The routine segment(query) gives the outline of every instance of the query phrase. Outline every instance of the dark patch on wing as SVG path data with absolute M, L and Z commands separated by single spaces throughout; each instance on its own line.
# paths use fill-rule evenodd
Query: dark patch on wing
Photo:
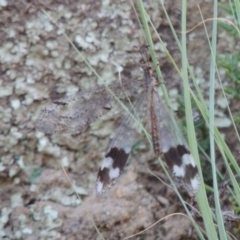
M 102 169 L 103 170 L 99 169 L 98 174 L 98 179 L 102 184 L 103 182 L 103 188 L 106 188 L 104 187 L 110 184 L 109 169 L 110 168 L 104 168 Z
M 124 151 L 124 149 L 121 149 L 114 147 L 112 148 L 111 148 L 110 152 L 106 154 L 106 158 L 109 157 L 113 159 L 113 168 L 119 168 L 121 173 L 121 171 L 122 171 L 125 165 L 128 158 L 129 154 Z
M 193 167 L 191 164 L 187 164 L 189 165 L 186 165 L 186 175 L 185 177 L 186 181 L 190 182 L 190 180 L 194 178 L 198 173 L 198 171 L 197 166 Z
M 117 179 L 115 178 L 111 179 L 109 175 L 109 172 L 111 167 L 114 169 L 119 169 L 119 175 L 121 174 L 128 158 L 129 154 L 126 153 L 123 149 L 119 149 L 119 148 L 114 147 L 106 154 L 105 159 L 107 158 L 111 158 L 113 160 L 113 164 L 110 168 L 106 167 L 105 166 L 102 170 L 101 167 L 98 172 L 98 176 L 97 178 L 99 182 L 103 183 L 103 189 L 107 187 L 107 186 L 111 186 L 111 184 Z
M 164 158 L 167 164 L 170 169 L 174 169 L 173 168 L 174 165 L 181 166 L 182 164 L 182 156 L 184 155 L 181 155 L 182 152 L 179 153 L 178 148 L 180 147 L 171 147 L 168 151 L 164 153 Z M 181 151 L 181 148 L 180 149 Z

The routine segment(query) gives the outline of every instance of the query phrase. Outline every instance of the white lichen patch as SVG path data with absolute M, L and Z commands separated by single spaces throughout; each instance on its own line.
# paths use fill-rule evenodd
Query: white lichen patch
M 70 12 L 66 12 L 65 11 L 64 16 L 66 19 L 70 19 L 72 17 L 72 13 Z
M 0 82 L 0 98 L 1 98 L 12 95 L 13 91 L 13 86 L 11 85 L 7 85 L 3 86 Z
M 15 93 L 18 95 L 22 95 L 26 93 L 27 93 L 27 86 L 25 81 L 25 77 L 20 76 L 16 78 L 15 81 Z
M 24 234 L 25 235 L 31 235 L 33 231 L 32 228 L 30 228 L 28 221 L 29 221 L 28 217 L 24 214 L 20 214 L 18 217 L 18 221 L 20 226 L 19 225 L 19 230 L 17 231 L 15 231 L 15 236 L 18 240 L 18 238 L 22 238 Z
M 9 215 L 11 214 L 12 210 L 9 208 L 3 207 L 0 211 L 0 237 L 7 237 L 7 233 L 4 230 L 4 226 L 8 223 L 9 219 Z
M 28 50 L 27 49 L 28 46 L 27 43 L 23 42 L 18 42 L 18 43 L 14 45 L 11 51 L 12 54 L 14 54 L 14 61 L 15 63 L 20 61 L 25 54 L 27 54 Z
M 53 50 L 57 48 L 58 46 L 58 42 L 55 40 L 49 40 L 47 41 L 46 42 L 46 46 L 49 50 Z
M 45 14 L 41 12 L 42 13 L 39 13 L 37 17 L 33 17 L 26 22 L 25 26 L 27 35 L 30 42 L 31 43 L 36 44 L 41 39 L 40 36 L 46 34 L 46 32 L 51 32 L 54 28 L 49 18 Z
M 92 43 L 96 46 L 99 46 L 100 44 L 100 42 L 97 38 L 97 37 L 94 32 L 89 32 L 87 36 L 86 37 L 86 42 Z
M 46 191 L 43 197 L 44 200 L 50 200 L 62 204 L 60 205 L 69 206 L 76 206 L 81 204 L 81 202 L 77 196 L 76 196 L 71 188 L 69 189 L 61 189 L 60 187 L 54 188 L 52 186 L 52 188 L 48 190 L 50 191 Z
M 54 59 L 55 58 L 59 57 L 60 53 L 56 50 L 52 50 L 54 51 L 51 51 L 51 55 Z
M 17 175 L 18 172 L 19 174 L 20 168 L 18 166 L 15 165 L 11 166 L 11 167 L 8 174 L 10 178 L 11 178 Z
M 79 198 L 75 195 L 71 196 L 63 196 L 61 200 L 61 204 L 65 206 L 77 206 L 81 204 L 81 202 Z
M 11 108 L 7 108 L 7 109 L 0 106 L 0 118 L 3 122 L 8 123 L 10 120 L 12 116 L 12 110 Z
M 63 65 L 64 69 L 68 70 L 71 69 L 71 65 L 72 67 L 71 62 L 69 59 L 65 59 L 63 63 Z
M 14 70 L 14 69 L 10 69 L 6 71 L 6 75 L 12 80 L 16 80 L 15 79 L 17 75 L 17 71 Z
M 14 209 L 14 207 L 23 206 L 23 202 L 22 195 L 21 193 L 16 193 L 12 195 L 11 196 L 11 205 Z
M 12 127 L 10 130 L 10 133 L 14 138 L 19 139 L 23 137 L 22 133 L 20 133 L 16 127 Z
M 11 99 L 10 101 L 11 107 L 15 110 L 19 109 L 19 108 L 21 104 L 19 99 Z
M 1 228 L 8 222 L 9 218 L 9 214 L 10 214 L 12 210 L 9 208 L 4 207 L 1 209 L 0 220 L 0 224 Z
M 15 38 L 17 34 L 17 33 L 14 28 L 9 27 L 11 28 L 6 29 L 6 33 L 9 38 Z
M 18 140 L 14 135 L 15 133 L 18 134 L 16 132 L 12 134 L 10 134 L 10 136 L 8 138 L 8 145 L 9 147 L 13 147 L 13 146 L 17 145 L 18 141 Z
M 47 154 L 51 155 L 55 157 L 59 157 L 61 154 L 60 148 L 57 146 L 53 146 L 52 143 L 50 143 L 48 138 L 47 137 L 43 137 L 39 139 L 38 144 L 38 152 L 46 153 Z
M 41 221 L 43 213 L 39 211 L 37 211 L 36 208 L 35 210 L 33 206 L 31 209 L 33 219 L 35 220 L 33 221 Z
M 49 141 L 47 137 L 40 136 L 42 137 L 40 139 L 39 137 L 38 151 L 42 152 L 41 151 L 49 144 Z
M 155 45 L 155 50 L 159 50 L 160 52 L 161 57 L 163 57 L 167 56 L 167 51 L 166 51 L 168 43 L 167 45 L 167 42 L 162 42 L 164 43 L 157 42 Z
M 49 54 L 49 50 L 43 46 L 35 45 L 35 46 L 31 48 L 31 51 L 27 56 L 25 63 L 26 66 L 33 67 L 38 70 L 41 71 L 42 71 L 48 67 L 51 67 L 50 62 L 47 63 L 46 60 L 47 59 Z
M 38 140 L 44 137 L 45 136 L 44 133 L 43 133 L 39 131 L 38 130 L 35 134 L 35 135 Z
M 85 188 L 84 188 L 80 186 L 76 186 L 74 183 L 74 191 L 76 194 L 83 195 L 87 195 L 88 193 Z M 75 206 L 78 201 L 79 203 L 79 204 L 82 202 L 79 202 L 80 199 L 77 198 L 75 202 Z
M 1 161 L 0 163 L 0 172 L 3 172 L 6 168 L 6 167 Z
M 19 185 L 21 181 L 22 180 L 18 177 L 15 177 L 13 180 L 13 184 L 15 185 Z
M 61 158 L 61 165 L 64 167 L 69 167 L 69 163 L 70 165 L 69 160 L 67 156 L 63 156 L 65 157 Z
M 78 35 L 76 35 L 74 40 L 78 47 L 85 49 L 91 49 L 93 48 L 92 44 L 88 43 L 87 41 L 82 38 L 82 36 Z
M 103 49 L 101 50 L 100 50 L 96 53 L 93 55 L 88 57 L 88 59 L 91 65 L 93 66 L 97 66 L 99 62 L 99 61 L 107 63 L 105 62 L 108 62 L 109 58 L 109 53 L 111 52 L 110 48 L 108 51 Z
M 5 42 L 0 48 L 0 62 L 5 63 L 18 63 L 23 56 L 27 53 L 27 47 L 26 43 L 22 42 L 18 42 L 15 46 L 13 42 Z
M 27 84 L 34 84 L 35 83 L 35 79 L 37 78 L 36 74 L 34 77 L 33 74 L 35 73 L 31 74 L 33 73 L 29 73 L 26 75 L 26 79 L 25 80 Z
M 67 95 L 71 95 L 77 93 L 79 91 L 79 87 L 74 85 L 69 85 L 67 86 L 65 91 L 67 92 Z
M 23 156 L 20 156 L 18 160 L 17 161 L 17 165 L 22 169 L 24 169 L 25 168 Z
M 29 235 L 33 233 L 31 232 L 33 232 L 31 228 L 27 227 L 26 227 L 22 229 L 22 233 L 25 234 Z
M 21 91 L 20 89 L 21 87 L 21 90 L 24 85 L 26 88 L 27 94 L 22 102 L 23 105 L 31 105 L 35 100 L 42 99 L 45 97 L 49 96 L 48 95 L 43 89 L 42 87 L 35 86 L 31 84 L 22 83 L 22 86 L 19 85 L 20 88 L 17 90 Z
M 58 212 L 55 210 L 49 205 L 45 206 L 43 210 L 45 217 L 45 225 L 46 225 L 48 229 L 52 229 L 57 228 L 61 226 L 63 222 L 62 221 L 58 216 Z
M 50 205 L 46 205 L 41 209 L 34 207 L 31 208 L 33 219 L 41 224 L 41 231 L 39 234 L 39 236 L 41 236 L 47 239 L 48 238 L 51 236 L 59 236 L 59 233 L 53 229 L 63 226 L 62 225 L 62 221 L 59 217 L 58 211 L 57 211 Z
M 6 7 L 7 5 L 7 0 L 0 0 L 0 7 Z
M 219 99 L 218 97 L 216 101 L 217 105 L 218 107 L 219 105 L 222 109 L 226 109 L 228 105 L 229 104 L 227 99 L 223 97 L 219 97 Z
M 52 209 L 53 208 L 49 205 L 45 207 L 44 210 L 44 214 L 48 216 L 50 216 L 48 217 L 52 220 L 54 220 L 58 218 L 58 212 Z
M 7 63 L 12 61 L 13 59 L 13 55 L 12 57 L 11 51 L 14 45 L 12 42 L 7 42 L 3 44 L 0 48 L 0 62 L 3 63 Z
M 232 124 L 231 120 L 227 117 L 226 116 L 224 117 L 220 117 L 222 118 L 215 117 L 215 121 L 214 122 L 216 127 L 219 128 L 227 128 L 231 126 Z
M 14 234 L 15 239 L 21 239 L 22 238 L 22 234 L 20 230 L 16 230 Z

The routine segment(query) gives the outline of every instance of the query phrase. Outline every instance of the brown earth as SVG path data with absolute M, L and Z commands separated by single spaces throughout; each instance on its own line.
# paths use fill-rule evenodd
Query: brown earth
M 100 82 L 69 43 L 63 33 L 65 32 L 96 71 L 108 83 L 118 79 L 118 72 L 121 71 L 121 77 L 133 81 L 142 77 L 139 62 L 140 56 L 133 48 L 143 43 L 143 35 L 130 1 L 75 1 L 69 0 L 47 1 L 7 1 L 1 0 L 0 5 L 1 16 L 0 49 L 0 84 L 0 127 L 1 131 L 0 142 L 0 204 L 1 208 L 0 221 L 0 239 L 22 239 L 26 240 L 45 239 L 100 239 L 91 218 L 105 239 L 122 239 L 145 229 L 170 213 L 184 212 L 173 190 L 165 186 L 146 169 L 149 168 L 158 173 L 164 181 L 168 182 L 153 154 L 149 145 L 143 136 L 139 136 L 132 155 L 130 163 L 115 186 L 101 198 L 95 196 L 95 181 L 97 171 L 114 131 L 121 121 L 121 110 L 112 111 L 91 125 L 82 134 L 46 136 L 34 130 L 34 124 L 41 110 L 54 99 L 96 86 Z M 175 215 L 161 221 L 141 235 L 131 239 L 198 239 L 189 219 L 181 215 Z M 188 47 L 189 61 L 205 90 L 208 86 L 209 51 L 205 32 L 201 26 L 188 34 Z M 146 1 L 145 8 L 156 28 L 176 62 L 180 65 L 181 56 L 161 7 L 157 1 Z M 171 89 L 181 89 L 179 77 L 167 58 L 166 53 L 162 52 L 156 36 L 153 32 L 153 38 L 166 85 Z M 211 16 L 212 3 L 203 1 L 189 1 L 188 12 L 188 30 L 201 21 L 197 3 L 199 3 L 205 19 Z M 174 27 L 180 36 L 180 21 L 179 2 L 172 0 L 167 0 L 166 7 Z M 227 47 L 226 39 L 219 40 L 223 49 Z M 56 21 L 58 26 L 51 21 L 50 16 Z M 69 182 L 68 177 L 76 188 L 74 189 Z M 65 168 L 67 177 L 62 168 L 62 164 Z M 211 28 L 211 22 L 206 26 Z M 82 196 L 80 200 L 76 193 Z

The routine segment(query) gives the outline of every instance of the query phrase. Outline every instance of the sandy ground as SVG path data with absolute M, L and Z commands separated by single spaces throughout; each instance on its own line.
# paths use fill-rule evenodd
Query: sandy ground
M 144 136 L 139 136 L 128 166 L 115 186 L 101 198 L 97 198 L 95 192 L 95 183 L 97 171 L 114 131 L 121 121 L 122 111 L 116 109 L 92 124 L 82 134 L 46 136 L 33 128 L 39 112 L 52 100 L 94 87 L 101 83 L 83 61 L 77 52 L 69 43 L 63 33 L 65 32 L 69 38 L 106 83 L 117 81 L 119 72 L 122 78 L 133 81 L 142 77 L 142 72 L 139 65 L 140 55 L 134 50 L 134 46 L 144 43 L 140 27 L 130 1 L 74 1 L 70 0 L 48 1 L 14 1 L 0 0 L 1 19 L 0 43 L 0 131 L 0 194 L 0 239 L 22 239 L 26 240 L 45 239 L 101 239 L 89 217 L 91 217 L 105 239 L 122 239 L 145 229 L 166 215 L 177 212 L 184 212 L 174 192 L 164 185 L 146 169 L 149 168 L 160 174 L 163 180 L 168 181 L 159 166 Z M 198 239 L 191 224 L 185 216 L 177 215 L 160 222 L 142 235 L 131 239 Z M 188 44 L 189 60 L 200 83 L 204 83 L 203 89 L 207 87 L 209 51 L 205 34 L 202 28 L 188 34 Z M 181 57 L 161 7 L 157 1 L 146 1 L 145 7 L 158 31 L 175 60 L 179 65 Z M 169 62 L 158 41 L 156 36 L 153 32 L 153 38 L 166 84 L 171 90 L 174 103 L 181 88 L 179 77 Z M 180 33 L 179 1 L 167 0 L 166 7 L 174 27 Z M 188 12 L 188 30 L 201 20 L 195 1 L 189 1 Z M 211 2 L 198 1 L 206 18 L 211 15 Z M 74 190 L 63 170 L 62 166 L 75 187 Z M 47 14 L 57 21 L 57 27 Z M 77 197 L 76 192 L 81 196 L 82 201 Z

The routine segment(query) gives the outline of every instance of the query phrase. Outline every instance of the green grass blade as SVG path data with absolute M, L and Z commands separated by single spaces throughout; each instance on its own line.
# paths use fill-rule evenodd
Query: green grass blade
M 215 69 L 216 63 L 216 52 L 217 30 L 217 21 L 213 21 L 212 24 L 212 32 L 211 53 L 210 73 L 210 77 L 209 81 L 210 83 L 209 96 L 209 125 L 210 147 L 210 154 L 212 170 L 212 174 L 214 191 L 214 196 L 216 212 L 216 217 L 218 228 L 219 236 L 221 240 L 227 239 L 227 237 L 224 225 L 222 213 L 219 198 L 218 184 L 216 172 L 216 166 L 215 145 L 214 136 L 212 133 L 214 132 L 215 122 L 215 77 L 216 73 Z M 218 14 L 217 4 L 217 0 L 214 0 L 213 9 L 213 19 L 217 18 Z
M 189 91 L 188 70 L 187 50 L 186 47 L 186 32 L 187 0 L 182 0 L 182 22 L 181 26 L 182 36 L 182 51 L 181 49 L 182 57 L 183 79 L 184 97 L 186 120 L 188 134 L 189 146 L 191 151 L 199 166 L 200 165 L 199 161 L 199 157 L 196 138 L 193 121 L 192 109 L 190 95 Z M 208 202 L 205 189 L 203 185 L 204 185 L 202 180 L 202 185 L 198 194 L 197 195 L 197 199 L 200 210 L 203 217 L 206 232 L 208 239 L 217 239 L 217 234 L 214 225 L 210 208 Z

